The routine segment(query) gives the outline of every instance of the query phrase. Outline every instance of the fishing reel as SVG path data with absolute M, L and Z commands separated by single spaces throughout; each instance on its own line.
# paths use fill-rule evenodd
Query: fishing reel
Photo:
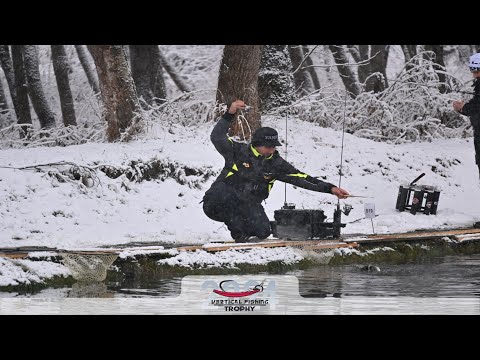
M 349 204 L 347 204 L 345 203 L 343 207 L 342 211 L 347 217 L 353 208 L 353 206 Z

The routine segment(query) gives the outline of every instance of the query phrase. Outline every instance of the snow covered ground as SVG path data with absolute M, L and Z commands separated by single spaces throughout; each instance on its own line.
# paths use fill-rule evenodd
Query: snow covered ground
M 97 171 L 98 180 L 93 187 L 87 188 L 80 183 L 59 182 L 42 171 L 6 168 L 66 161 L 84 165 L 106 164 L 125 167 L 132 160 L 147 162 L 153 159 L 160 159 L 197 169 L 213 170 L 217 175 L 223 166 L 223 159 L 210 143 L 209 134 L 215 123 L 198 123 L 198 128 L 170 125 L 169 131 L 160 123 L 141 139 L 130 143 L 112 144 L 93 144 L 65 147 L 0 150 L 0 247 L 43 246 L 70 249 L 122 244 L 130 242 L 196 244 L 230 240 L 229 232 L 222 224 L 211 220 L 204 215 L 200 201 L 215 177 L 198 187 L 194 187 L 197 177 L 185 175 L 185 186 L 172 179 L 145 181 L 138 183 L 129 182 L 123 177 L 112 179 Z M 343 216 L 342 221 L 347 223 L 342 233 L 372 233 L 371 219 L 364 219 L 364 202 L 375 203 L 377 217 L 373 220 L 376 233 L 400 232 L 421 229 L 436 229 L 469 226 L 480 219 L 480 191 L 478 170 L 475 164 L 472 138 L 441 140 L 425 143 L 391 145 L 360 138 L 345 134 L 342 186 L 352 194 L 372 197 L 341 200 L 341 207 L 345 202 L 354 208 L 348 217 Z M 301 170 L 315 176 L 325 176 L 327 181 L 338 184 L 342 133 L 290 118 L 288 126 L 288 160 Z M 413 215 L 408 212 L 398 212 L 395 207 L 399 185 L 409 183 L 423 172 L 427 175 L 417 183 L 435 186 L 441 190 L 437 215 Z M 294 202 L 298 209 L 323 209 L 331 222 L 337 199 L 332 195 L 308 191 L 287 185 L 287 202 Z M 284 184 L 277 181 L 265 206 L 268 215 L 273 221 L 274 211 L 283 205 L 285 198 Z M 262 125 L 276 128 L 285 140 L 285 122 L 283 118 L 264 117 Z M 277 148 L 281 155 L 285 157 L 285 146 Z
M 212 255 L 204 251 L 178 253 L 174 250 L 150 250 L 148 246 L 160 242 L 174 244 L 200 244 L 231 240 L 227 227 L 204 216 L 200 202 L 215 176 L 202 183 L 202 177 L 180 173 L 181 184 L 172 177 L 162 180 L 130 182 L 123 176 L 113 180 L 97 170 L 94 186 L 87 188 L 80 182 L 60 182 L 46 172 L 65 168 L 56 166 L 25 170 L 13 169 L 26 166 L 65 162 L 89 166 L 104 164 L 125 168 L 133 161 L 147 163 L 156 159 L 183 167 L 219 174 L 224 162 L 210 142 L 209 135 L 214 124 L 188 118 L 187 127 L 176 124 L 176 119 L 158 123 L 137 141 L 119 144 L 93 143 L 78 146 L 0 150 L 0 247 L 44 246 L 61 249 L 87 249 L 131 243 L 142 243 L 143 247 L 124 250 L 119 257 L 126 257 L 141 253 L 164 251 L 176 256 L 159 262 L 178 266 L 233 267 L 240 263 L 263 264 L 278 260 L 291 264 L 303 259 L 298 253 L 289 248 L 257 249 L 248 252 L 232 250 Z M 342 186 L 353 194 L 370 197 L 341 200 L 341 206 L 348 204 L 354 207 L 349 216 L 341 217 L 347 224 L 342 234 L 372 233 L 371 220 L 364 218 L 364 203 L 375 203 L 377 217 L 373 221 L 376 233 L 385 233 L 469 226 L 480 219 L 480 188 L 477 168 L 475 164 L 472 138 L 440 140 L 429 143 L 390 145 L 345 134 Z M 288 160 L 301 170 L 315 176 L 325 177 L 326 181 L 338 184 L 342 133 L 331 129 L 289 118 L 288 129 Z M 213 98 L 223 46 L 173 46 L 161 46 L 167 57 L 200 93 L 208 102 Z M 0 259 L 0 286 L 34 283 L 57 276 L 69 276 L 70 272 L 65 266 L 47 261 L 31 261 L 32 256 L 45 253 L 31 253 L 28 259 Z M 399 185 L 409 183 L 423 172 L 427 175 L 417 183 L 436 186 L 441 192 L 437 216 L 395 211 L 395 205 Z M 330 222 L 337 200 L 334 196 L 295 188 L 287 184 L 287 202 L 296 204 L 298 209 L 323 209 Z M 88 99 L 89 88 L 80 65 L 76 59 L 72 81 L 75 99 Z M 268 216 L 273 220 L 274 211 L 282 206 L 285 200 L 285 186 L 277 181 L 265 205 Z M 100 111 L 93 99 L 76 104 L 79 122 L 94 122 Z M 387 68 L 388 79 L 393 80 L 404 65 L 401 49 L 393 45 Z M 40 47 L 40 59 L 43 79 L 46 84 L 55 84 L 48 47 Z M 322 84 L 343 88 L 334 66 L 320 66 L 317 70 Z M 285 119 L 281 117 L 262 116 L 262 125 L 276 128 L 285 142 Z M 447 64 L 450 72 L 465 82 L 471 78 L 467 66 L 451 62 Z M 55 112 L 60 113 L 56 86 L 48 87 Z M 180 95 L 168 76 L 166 80 L 170 99 Z M 325 60 L 324 51 L 315 55 L 313 62 L 320 65 L 333 64 Z M 286 146 L 277 148 L 285 158 Z M 74 60 L 74 50 L 71 46 L 69 53 Z

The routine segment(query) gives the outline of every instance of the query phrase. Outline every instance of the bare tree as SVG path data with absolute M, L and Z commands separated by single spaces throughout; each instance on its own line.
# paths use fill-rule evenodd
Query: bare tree
M 37 50 L 35 45 L 23 45 L 23 55 L 25 70 L 28 86 L 28 92 L 34 109 L 40 122 L 41 128 L 46 129 L 51 128 L 55 126 L 55 116 L 48 104 L 43 88 L 40 77 L 38 58 Z
M 23 45 L 11 45 L 12 55 L 12 64 L 14 71 L 15 90 L 17 106 L 15 107 L 17 118 L 17 124 L 32 124 L 28 95 L 27 85 L 23 57 Z M 27 132 L 27 127 L 22 127 L 20 134 L 21 138 L 25 136 Z
M 370 61 L 368 61 L 368 60 L 370 56 L 370 46 L 368 45 L 359 45 L 359 57 L 360 57 L 358 62 L 366 62 L 359 65 L 361 66 L 358 66 L 358 75 L 359 81 L 360 83 L 365 85 L 366 81 L 368 77 L 371 73 L 371 68 Z
M 98 82 L 98 80 L 93 68 L 90 64 L 90 62 L 88 58 L 88 53 L 85 48 L 84 45 L 75 45 L 75 48 L 79 58 L 81 64 L 86 74 L 87 78 L 87 79 L 95 94 L 97 94 L 100 92 Z
M 8 110 L 8 105 L 6 96 L 4 90 L 2 82 L 0 78 L 0 112 L 7 110 Z
M 140 118 L 138 114 L 140 107 L 133 79 L 130 71 L 125 53 L 121 45 L 88 45 L 88 48 L 92 55 L 95 63 L 100 83 L 101 96 L 104 106 L 104 114 L 108 125 L 107 132 L 107 137 L 109 141 L 114 141 L 120 138 L 122 132 L 127 132 L 127 137 L 137 131 L 139 131 L 138 122 Z
M 404 54 L 405 60 L 406 65 L 407 63 L 406 70 L 410 70 L 413 66 L 413 64 L 407 64 L 413 57 L 417 55 L 417 45 L 401 45 L 401 48 Z
M 310 51 L 307 44 L 302 46 L 303 53 L 306 56 L 305 63 L 307 67 L 307 70 L 309 73 L 313 82 L 314 88 L 314 90 L 317 90 L 321 88 L 319 79 L 314 67 L 312 58 L 309 54 Z
M 5 78 L 6 78 L 10 94 L 17 118 L 19 118 L 18 112 L 18 108 L 16 92 L 15 85 L 15 77 L 12 62 L 8 45 L 0 45 L 0 60 L 1 66 L 4 72 Z
M 258 91 L 261 102 L 261 109 L 267 111 L 277 107 L 289 105 L 296 99 L 294 81 L 291 71 L 292 65 L 287 45 L 265 45 L 262 54 L 258 82 Z
M 300 45 L 289 45 L 288 48 L 291 60 L 294 80 L 296 92 L 300 96 L 306 95 L 314 91 L 315 87 L 313 83 L 310 72 L 302 65 L 304 58 L 303 47 Z
M 358 47 L 354 45 L 348 45 L 347 47 L 354 60 L 358 65 L 358 75 L 359 83 L 365 87 L 365 91 L 372 91 L 376 93 L 383 91 L 387 86 L 386 69 L 389 47 L 386 45 L 358 45 Z
M 349 63 L 345 47 L 341 45 L 329 45 L 329 48 L 332 54 L 338 69 L 341 78 L 345 86 L 346 90 L 353 99 L 361 93 L 361 89 L 357 81 L 355 74 L 349 65 L 343 65 Z
M 252 106 L 252 110 L 246 115 L 246 119 L 249 125 L 250 130 L 243 127 L 244 133 L 242 133 L 241 125 L 237 123 L 233 124 L 230 129 L 230 135 L 236 135 L 247 138 L 251 137 L 250 129 L 253 132 L 261 126 L 261 115 L 259 109 L 258 86 L 258 78 L 262 54 L 263 45 L 226 45 L 224 49 L 219 73 L 216 100 L 219 103 L 229 104 L 237 99 L 243 99 L 248 105 Z
M 349 51 L 356 63 L 360 63 L 361 62 L 361 58 L 359 49 L 360 48 L 355 45 L 346 45 L 346 47 Z
M 151 80 L 151 88 L 152 88 L 156 103 L 159 104 L 166 102 L 167 96 L 167 92 L 165 83 L 164 78 L 164 71 L 163 62 L 160 50 L 157 44 L 152 49 L 152 65 L 155 70 L 154 75 Z
M 160 56 L 157 45 L 129 45 L 132 73 L 139 98 L 143 98 L 142 106 L 146 107 L 156 102 L 160 103 L 165 102 L 166 96 L 165 84 L 163 79 Z M 155 101 L 156 97 L 159 101 Z
M 177 73 L 175 69 L 164 55 L 158 47 L 158 53 L 163 67 L 177 86 L 180 91 L 184 92 L 188 92 L 192 91 L 192 87 L 182 78 L 180 74 Z
M 446 69 L 444 58 L 444 49 L 443 45 L 426 45 L 425 48 L 426 51 L 432 51 L 436 56 L 432 59 L 431 59 L 434 63 L 439 65 L 434 65 L 434 68 L 438 76 L 440 84 L 439 89 L 441 93 L 445 93 L 449 91 L 446 85 L 446 80 L 445 67 Z
M 152 105 L 154 97 L 150 82 L 150 80 L 155 74 L 153 71 L 151 64 L 151 47 L 147 45 L 129 45 L 131 71 L 140 103 L 145 109 L 148 105 Z
M 376 93 L 383 91 L 388 85 L 386 73 L 387 59 L 388 61 L 389 45 L 371 45 L 371 49 L 370 72 L 369 77 L 366 84 L 366 91 L 372 91 L 372 90 Z
M 66 53 L 63 45 L 51 45 L 52 53 L 52 59 L 54 71 L 56 78 L 57 86 L 59 93 L 63 122 L 66 127 L 70 125 L 75 126 L 77 125 L 74 107 L 74 103 L 70 87 L 68 75 L 69 73 L 70 67 Z

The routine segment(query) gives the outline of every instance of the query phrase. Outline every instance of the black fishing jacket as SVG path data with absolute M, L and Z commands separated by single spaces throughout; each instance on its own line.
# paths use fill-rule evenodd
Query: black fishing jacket
M 474 142 L 476 154 L 476 160 L 477 164 L 480 164 L 480 79 L 477 78 L 473 84 L 474 88 L 474 97 L 468 102 L 463 106 L 461 113 L 464 115 L 469 116 L 472 126 L 474 130 Z
M 220 118 L 211 133 L 211 140 L 217 150 L 225 159 L 225 167 L 212 185 L 213 189 L 216 183 L 221 182 L 231 185 L 239 198 L 245 200 L 259 203 L 268 197 L 275 181 L 278 180 L 306 189 L 319 192 L 331 193 L 331 190 L 335 185 L 325 182 L 301 172 L 281 157 L 277 151 L 272 155 L 268 157 L 261 156 L 251 144 L 247 144 L 236 142 L 227 136 L 228 130 L 235 115 L 227 113 Z

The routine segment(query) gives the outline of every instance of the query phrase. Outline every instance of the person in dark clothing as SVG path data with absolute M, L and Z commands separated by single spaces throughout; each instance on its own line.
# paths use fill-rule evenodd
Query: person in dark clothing
M 472 86 L 474 87 L 474 97 L 466 103 L 461 100 L 454 101 L 453 106 L 454 110 L 460 112 L 460 113 L 469 117 L 474 133 L 475 160 L 479 171 L 479 177 L 480 175 L 480 53 L 476 53 L 470 57 L 469 65 L 474 81 Z M 480 229 L 480 221 L 476 221 L 473 226 Z
M 267 238 L 272 232 L 269 220 L 265 212 L 261 202 L 267 198 L 275 181 L 279 180 L 303 188 L 314 191 L 333 194 L 342 199 L 348 197 L 349 193 L 345 190 L 301 172 L 281 157 L 275 147 L 280 145 L 277 131 L 269 127 L 262 127 L 254 133 L 250 144 L 236 142 L 227 136 L 228 131 L 237 111 L 245 108 L 245 103 L 241 100 L 237 100 L 230 105 L 228 111 L 219 119 L 211 134 L 211 140 L 217 150 L 225 158 L 225 165 L 222 171 L 203 198 L 203 210 L 210 219 L 225 223 L 230 231 L 233 239 L 237 242 L 245 242 L 252 241 L 251 236 L 261 240 Z
M 474 79 L 473 85 L 474 89 L 474 96 L 471 100 L 464 104 L 464 101 L 458 100 L 453 102 L 453 106 L 454 110 L 460 112 L 460 113 L 469 117 L 474 131 L 474 143 L 476 163 L 478 167 L 480 177 L 480 53 L 476 53 L 470 57 L 470 70 Z

